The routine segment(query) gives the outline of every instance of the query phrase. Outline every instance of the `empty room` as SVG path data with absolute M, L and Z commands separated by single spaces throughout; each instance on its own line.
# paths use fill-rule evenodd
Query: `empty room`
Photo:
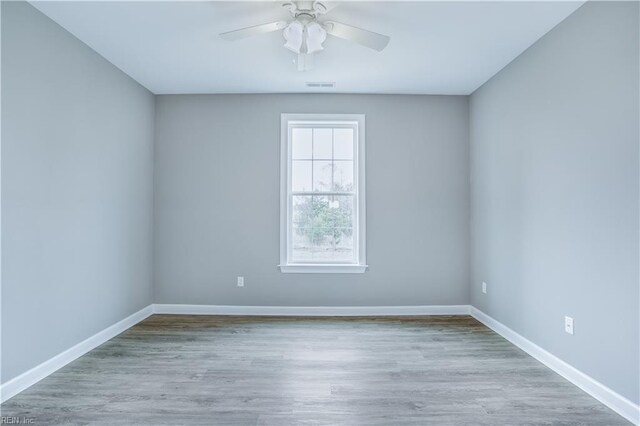
M 13 1 L 1 3 L 0 424 L 51 425 L 640 425 L 640 3 L 636 1 Z

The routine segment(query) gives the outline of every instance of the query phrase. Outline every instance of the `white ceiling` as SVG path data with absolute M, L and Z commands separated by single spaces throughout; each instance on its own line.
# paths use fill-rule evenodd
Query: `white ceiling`
M 470 94 L 512 60 L 580 6 L 582 1 L 448 2 L 342 2 L 326 16 L 331 19 L 389 35 L 392 39 L 385 51 L 377 52 L 330 36 L 325 43 L 325 50 L 316 56 L 314 71 L 298 72 L 293 62 L 294 54 L 284 49 L 281 31 L 233 42 L 222 41 L 216 34 L 244 27 L 288 18 L 289 14 L 280 7 L 280 2 L 259 2 L 111 1 L 107 2 L 79 1 L 69 2 L 45 1 L 32 4 L 155 94 L 192 93 L 284 93 L 307 92 L 434 94 Z M 335 89 L 307 89 L 306 81 L 336 81 Z

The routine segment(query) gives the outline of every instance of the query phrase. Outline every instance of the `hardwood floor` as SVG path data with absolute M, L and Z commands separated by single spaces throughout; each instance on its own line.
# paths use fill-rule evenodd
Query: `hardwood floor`
M 622 418 L 472 318 L 463 316 L 443 316 L 394 318 L 318 318 L 187 316 L 154 315 L 60 370 L 2 405 L 2 416 L 32 416 L 36 425 L 88 424 L 107 425 L 459 425 L 618 425 L 629 424 Z

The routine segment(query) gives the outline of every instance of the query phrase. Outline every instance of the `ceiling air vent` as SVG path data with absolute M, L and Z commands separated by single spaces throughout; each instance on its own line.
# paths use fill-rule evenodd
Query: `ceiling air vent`
M 306 86 L 309 88 L 334 88 L 335 86 L 335 82 L 306 82 Z

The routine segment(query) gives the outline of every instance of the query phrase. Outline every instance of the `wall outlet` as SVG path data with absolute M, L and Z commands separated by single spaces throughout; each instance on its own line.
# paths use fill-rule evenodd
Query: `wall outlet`
M 486 282 L 482 282 L 482 293 L 486 294 L 487 292 L 487 284 Z
M 572 335 L 574 334 L 574 319 L 571 317 L 565 316 L 565 332 Z
M 240 276 L 238 276 L 237 279 L 237 286 L 240 287 L 244 287 L 244 277 Z

